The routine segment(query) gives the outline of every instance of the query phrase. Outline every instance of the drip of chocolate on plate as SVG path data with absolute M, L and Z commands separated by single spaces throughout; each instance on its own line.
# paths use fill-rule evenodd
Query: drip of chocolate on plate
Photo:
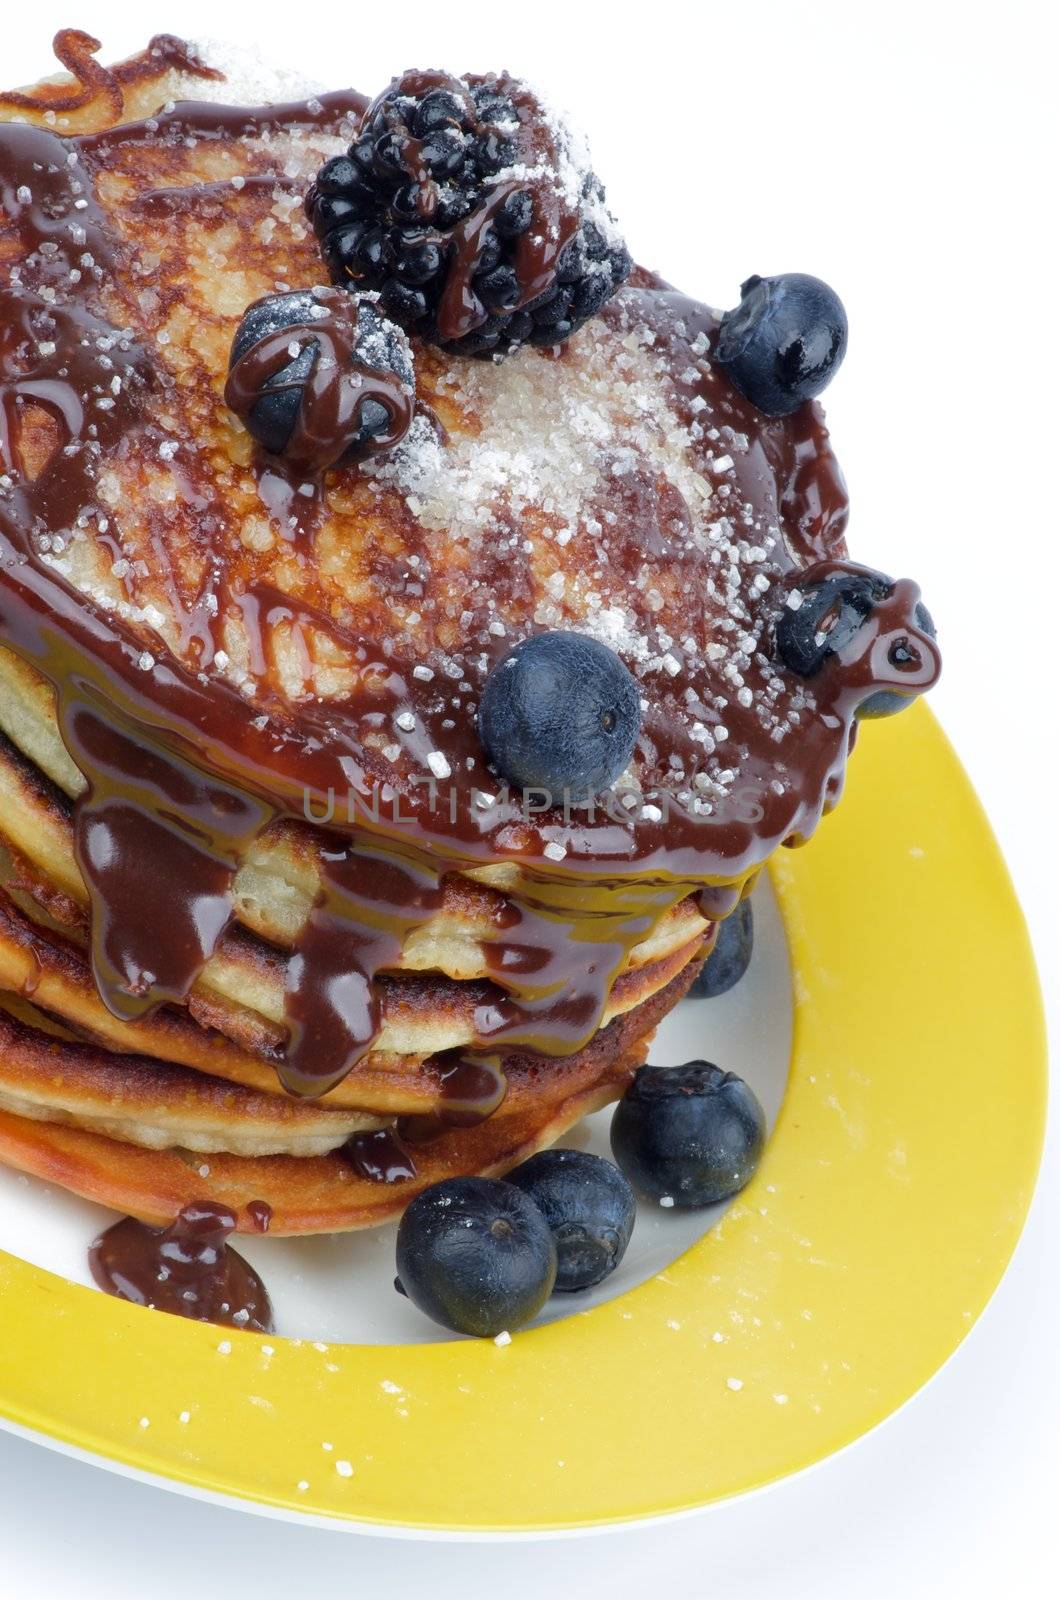
M 261 1332 L 273 1331 L 273 1315 L 268 1293 L 256 1271 L 225 1242 L 238 1226 L 235 1213 L 227 1207 L 203 1201 L 187 1204 L 168 1227 L 153 1227 L 128 1216 L 105 1231 L 90 1245 L 89 1262 L 95 1283 L 107 1293 L 135 1304 L 197 1320 Z
M 115 449 L 136 449 L 162 369 L 152 344 L 110 320 L 95 275 L 71 270 L 86 251 L 105 284 L 124 248 L 96 198 L 93 175 L 112 149 L 148 141 L 227 138 L 300 129 L 341 130 L 368 102 L 350 91 L 305 103 L 249 109 L 188 102 L 152 118 L 73 138 L 22 123 L 0 125 L 0 177 L 5 211 L 24 251 L 19 272 L 0 293 L 0 455 L 13 483 L 0 492 L 0 639 L 53 684 L 63 738 L 89 786 L 75 806 L 76 850 L 91 898 L 93 967 L 101 996 L 116 1015 L 133 1018 L 187 996 L 232 918 L 232 879 L 247 848 L 274 817 L 322 817 L 334 845 L 325 855 L 323 892 L 289 960 L 288 1007 L 291 1041 L 280 1078 L 293 1093 L 323 1094 L 370 1049 L 380 1026 L 374 978 L 395 966 L 406 934 L 439 906 L 443 873 L 515 862 L 525 875 L 484 949 L 494 989 L 475 1014 L 477 1051 L 518 1048 L 556 1056 L 575 1052 L 594 1034 L 626 956 L 682 898 L 700 892 L 718 910 L 781 842 L 808 836 L 840 790 L 854 708 L 871 688 L 924 689 L 938 676 L 938 647 L 915 625 L 916 586 L 902 583 L 859 633 L 856 645 L 828 662 L 813 682 L 816 713 L 803 722 L 783 793 L 770 784 L 776 753 L 763 726 L 735 705 L 727 712 L 733 746 L 741 748 L 746 804 L 630 816 L 605 796 L 595 810 L 563 819 L 563 868 L 546 855 L 558 818 L 528 814 L 520 797 L 500 797 L 490 807 L 434 803 L 425 787 L 406 784 L 359 737 L 367 720 L 413 715 L 412 755 L 443 750 L 469 789 L 495 790 L 472 722 L 449 729 L 426 686 L 318 608 L 251 582 L 232 596 L 250 630 L 251 659 L 267 660 L 265 625 L 276 614 L 331 634 L 365 670 L 345 701 L 308 703 L 263 721 L 231 682 L 203 674 L 220 645 L 215 616 L 189 614 L 182 625 L 201 648 L 197 670 L 168 652 L 156 660 L 133 630 L 42 558 L 40 536 L 70 528 L 96 497 L 96 467 Z M 711 390 L 715 410 L 753 442 L 734 470 L 739 495 L 783 524 L 789 585 L 830 572 L 846 515 L 846 495 L 815 403 L 777 422 L 759 415 L 720 379 Z M 689 423 L 702 401 L 692 352 L 708 348 L 718 329 L 714 313 L 643 276 L 607 313 L 639 322 L 669 354 L 679 414 Z M 18 415 L 28 405 L 45 411 L 64 444 L 32 480 L 19 471 Z M 646 712 L 641 738 L 658 768 L 695 754 L 685 722 L 659 703 Z M 489 636 L 479 652 L 488 671 L 506 647 Z M 166 205 L 193 209 L 201 200 L 194 185 Z M 197 492 L 194 464 L 181 465 L 181 482 L 190 498 Z M 703 664 L 677 663 L 692 688 Z M 143 894 L 143 861 L 150 860 L 154 894 Z M 251 465 L 263 486 L 271 467 Z

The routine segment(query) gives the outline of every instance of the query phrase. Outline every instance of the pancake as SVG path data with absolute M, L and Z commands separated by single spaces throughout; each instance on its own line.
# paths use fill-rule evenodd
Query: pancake
M 265 1155 L 314 1156 L 339 1148 L 355 1134 L 380 1127 L 379 1119 L 277 1094 L 264 1094 L 156 1059 L 110 1053 L 89 1044 L 63 1040 L 29 1026 L 0 1010 L 0 1108 L 16 1115 L 86 1129 L 154 1151 L 180 1147 L 202 1153 L 226 1151 L 252 1158 Z
M 101 1002 L 82 952 L 58 934 L 34 923 L 0 890 L 0 988 L 30 997 L 38 1008 L 113 1052 L 151 1056 L 264 1092 L 277 1088 L 276 1067 L 282 1053 L 275 1035 L 256 1032 L 248 1019 L 242 1048 L 209 1023 L 210 1012 L 197 1006 L 195 1021 L 174 1008 L 132 1025 L 114 1017 Z M 489 983 L 459 984 L 434 976 L 409 980 L 380 980 L 384 1020 L 379 1042 L 396 1048 L 372 1050 L 325 1098 L 325 1105 L 386 1115 L 427 1112 L 437 1109 L 437 1059 L 445 1053 L 466 1048 L 474 1042 L 474 1012 L 498 996 Z M 692 960 L 698 960 L 709 946 L 699 935 L 664 958 L 624 975 L 612 990 L 608 1018 L 631 1011 L 668 985 Z M 224 1016 L 227 1029 L 233 1028 L 230 1015 Z
M 581 1118 L 620 1096 L 633 1071 L 644 1061 L 652 1029 L 685 991 L 699 964 L 695 964 L 640 1009 L 601 1030 L 586 1050 L 560 1061 L 510 1057 L 504 1062 L 509 1089 L 502 1111 L 471 1128 L 457 1128 L 412 1149 L 417 1171 L 411 1180 L 389 1184 L 362 1178 L 342 1153 L 314 1158 L 211 1156 L 207 1163 L 176 1150 L 155 1152 L 93 1132 L 25 1118 L 0 1109 L 0 1161 L 154 1225 L 172 1220 L 184 1205 L 205 1199 L 233 1208 L 241 1232 L 260 1231 L 248 1204 L 264 1202 L 271 1209 L 270 1234 L 285 1235 L 343 1231 L 377 1225 L 398 1215 L 418 1191 L 444 1178 L 465 1174 L 502 1175 L 537 1150 L 555 1141 Z
M 780 418 L 757 412 L 714 359 L 720 317 L 641 270 L 564 343 L 478 363 L 411 337 L 416 399 L 388 452 L 318 470 L 264 453 L 225 398 L 231 343 L 252 301 L 321 284 L 327 273 L 302 203 L 323 162 L 347 148 L 368 102 L 353 89 L 253 106 L 182 42 L 162 36 L 130 61 L 105 69 L 88 37 L 67 30 L 55 45 L 71 76 L 0 100 L 0 391 L 0 1040 L 0 1158 L 155 1223 L 194 1200 L 271 1206 L 277 1233 L 361 1227 L 396 1214 L 421 1187 L 451 1173 L 502 1172 L 619 1092 L 710 948 L 718 927 L 779 844 L 802 842 L 839 798 L 858 705 L 872 692 L 918 693 L 938 674 L 938 654 L 908 580 L 876 582 L 872 612 L 814 676 L 790 669 L 777 653 L 778 620 L 816 586 L 870 580 L 846 559 L 846 494 L 817 403 Z M 605 644 L 634 680 L 640 730 L 626 771 L 593 798 L 509 785 L 479 738 L 478 705 L 513 644 L 554 629 Z M 414 1180 L 373 1182 L 354 1160 L 358 1137 L 429 1118 Z M 486 1074 L 475 1125 L 444 1126 L 457 1068 Z M 341 320 L 351 303 L 332 292 L 318 303 Z

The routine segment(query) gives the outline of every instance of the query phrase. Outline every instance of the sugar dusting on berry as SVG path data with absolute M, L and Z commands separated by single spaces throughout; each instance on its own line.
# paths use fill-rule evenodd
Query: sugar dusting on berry
M 544 184 L 553 190 L 564 208 L 573 213 L 580 211 L 584 220 L 590 221 L 610 244 L 622 244 L 622 237 L 619 228 L 605 201 L 602 188 L 595 180 L 590 149 L 584 135 L 574 120 L 556 107 L 535 83 L 520 79 L 523 87 L 536 103 L 537 113 L 547 135 L 545 143 L 549 151 L 549 160 L 540 159 L 533 163 L 514 162 L 503 168 L 496 176 L 495 183 L 513 181 Z

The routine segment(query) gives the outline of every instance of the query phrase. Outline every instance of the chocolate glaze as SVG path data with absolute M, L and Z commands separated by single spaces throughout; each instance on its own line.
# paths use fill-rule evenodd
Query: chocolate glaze
M 397 1128 L 399 1135 L 413 1144 L 426 1142 L 455 1127 L 469 1127 L 486 1119 L 499 1109 L 507 1092 L 508 1085 L 499 1055 L 462 1055 L 439 1059 L 435 1064 L 437 1072 L 437 1106 L 431 1113 L 407 1115 L 398 1119 Z
M 55 686 L 61 732 L 89 787 L 75 807 L 76 850 L 91 894 L 93 965 L 102 998 L 118 1015 L 133 1016 L 188 993 L 231 916 L 231 881 L 240 856 L 268 820 L 312 814 L 328 823 L 324 890 L 291 959 L 288 992 L 290 1044 L 281 1077 L 292 1092 L 323 1094 L 369 1049 L 378 1026 L 375 975 L 395 965 L 405 934 L 435 908 L 444 871 L 517 862 L 525 874 L 486 950 L 495 995 L 478 1009 L 478 1046 L 573 1053 L 597 1028 L 613 982 L 629 951 L 677 901 L 710 885 L 709 905 L 722 915 L 739 886 L 781 842 L 807 837 L 840 790 L 855 706 L 876 688 L 923 689 L 938 675 L 938 648 L 915 624 L 916 585 L 902 582 L 842 655 L 831 658 L 813 681 L 814 710 L 784 750 L 785 783 L 777 786 L 777 750 L 751 712 L 730 704 L 730 748 L 740 753 L 741 793 L 708 809 L 628 814 L 610 798 L 585 811 L 532 813 L 503 793 L 489 806 L 462 803 L 472 788 L 498 794 L 469 716 L 453 728 L 444 698 L 371 640 L 346 634 L 329 616 L 252 583 L 232 595 L 250 629 L 252 659 L 269 661 L 269 624 L 278 612 L 332 629 L 360 670 L 357 688 L 343 701 L 271 705 L 267 723 L 227 679 L 202 673 L 220 643 L 211 614 L 199 608 L 183 613 L 182 628 L 198 661 L 152 656 L 133 629 L 76 588 L 41 555 L 40 536 L 68 528 L 95 499 L 95 472 L 111 451 L 136 448 L 161 371 L 156 351 L 110 320 L 103 294 L 124 248 L 94 198 L 93 171 L 120 145 L 304 126 L 339 130 L 366 101 L 349 92 L 303 104 L 247 109 L 190 103 L 148 120 L 69 140 L 34 126 L 0 125 L 0 196 L 24 252 L 16 275 L 0 293 L 0 448 L 13 485 L 0 491 L 0 638 Z M 784 529 L 789 582 L 806 581 L 805 565 L 842 558 L 846 500 L 818 406 L 806 405 L 790 419 L 763 419 L 713 373 L 713 412 L 749 439 L 734 469 L 738 493 Z M 713 312 L 642 277 L 607 307 L 605 319 L 646 324 L 668 352 L 678 401 L 692 417 L 700 393 L 692 350 L 717 334 Z M 710 662 L 684 656 L 676 679 L 651 688 L 637 757 L 646 787 L 664 782 L 670 758 L 696 769 L 689 710 L 710 700 Z M 443 750 L 464 785 L 460 805 L 438 804 L 427 785 L 406 783 L 362 738 L 363 729 L 388 725 L 398 710 L 412 712 L 414 731 L 401 739 L 421 771 L 430 752 Z M 18 417 L 28 405 L 52 417 L 60 447 L 32 480 L 19 470 Z M 511 643 L 482 633 L 467 671 L 473 690 Z M 252 466 L 263 498 L 294 499 L 275 463 Z M 497 598 L 517 594 L 518 565 L 498 569 Z M 543 851 L 558 838 L 567 853 L 559 867 Z M 71 267 L 88 250 L 95 268 L 72 278 Z M 181 481 L 192 505 L 199 488 L 189 466 Z M 316 509 L 290 513 L 310 533 Z
M 273 1213 L 272 1207 L 266 1201 L 256 1200 L 247 1203 L 246 1210 L 253 1225 L 258 1232 L 267 1233 L 271 1224 Z
M 266 383 L 291 362 L 291 343 L 312 340 L 320 347 L 306 380 L 271 385 L 272 389 L 295 386 L 301 391 L 301 403 L 293 432 L 282 454 L 292 465 L 321 474 L 347 456 L 361 427 L 362 409 L 366 401 L 374 401 L 386 411 L 390 423 L 360 446 L 357 455 L 384 454 L 406 435 L 414 415 L 414 395 L 395 373 L 369 367 L 357 358 L 359 309 L 356 301 L 344 290 L 319 289 L 314 298 L 328 315 L 283 327 L 263 336 L 241 355 L 231 369 L 225 387 L 225 403 L 244 419 L 262 397 Z
M 283 1086 L 296 1095 L 321 1095 L 340 1081 L 370 1046 L 379 1030 L 379 995 L 372 979 L 379 971 L 396 965 L 406 934 L 432 914 L 441 903 L 441 876 L 432 866 L 407 863 L 366 843 L 362 848 L 342 847 L 326 855 L 324 863 L 325 886 L 288 965 L 286 1009 L 290 1030 L 286 1059 L 278 1070 Z
M 101 1234 L 89 1248 L 89 1262 L 95 1282 L 106 1292 L 130 1302 L 196 1320 L 264 1332 L 273 1331 L 272 1305 L 259 1275 L 225 1242 L 236 1227 L 236 1215 L 226 1207 L 207 1202 L 194 1202 L 184 1207 L 174 1222 L 165 1228 L 153 1227 L 131 1218 L 124 1218 Z
M 355 1135 L 345 1145 L 345 1154 L 356 1172 L 370 1181 L 388 1183 L 406 1181 L 416 1176 L 417 1170 L 414 1158 L 396 1129 L 389 1127 Z

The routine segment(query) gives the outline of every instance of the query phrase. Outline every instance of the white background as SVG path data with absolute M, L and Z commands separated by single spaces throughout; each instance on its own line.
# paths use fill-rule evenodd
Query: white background
M 1050 780 L 1057 767 L 1056 407 L 1060 388 L 1056 280 L 1057 42 L 1053 7 L 1015 0 L 1005 5 L 770 3 L 672 5 L 461 3 L 232 3 L 54 5 L 5 7 L 0 76 L 12 85 L 49 71 L 49 41 L 57 26 L 75 24 L 98 32 L 111 59 L 162 29 L 256 45 L 278 62 L 373 92 L 405 66 L 506 67 L 539 81 L 590 132 L 598 169 L 637 258 L 712 304 L 730 305 L 750 272 L 813 271 L 839 288 L 851 318 L 850 354 L 828 397 L 829 418 L 853 499 L 852 545 L 859 560 L 918 577 L 942 632 L 947 672 L 933 702 L 968 766 L 1003 843 L 1031 925 L 1048 994 L 1059 952 Z M 617 1597 L 666 1592 L 770 1600 L 1055 1593 L 1055 1477 L 1060 1466 L 1057 1249 L 1060 1181 L 1054 1140 L 1025 1236 L 997 1297 L 950 1365 L 900 1416 L 838 1458 L 763 1495 L 666 1526 L 536 1545 L 417 1545 L 273 1523 L 135 1485 L 0 1434 L 0 1593 L 57 1596 L 287 1596 L 296 1591 L 448 1597 L 491 1589 L 509 1598 L 596 1588 Z M 983 928 L 983 967 L 968 982 L 990 984 L 989 928 Z

